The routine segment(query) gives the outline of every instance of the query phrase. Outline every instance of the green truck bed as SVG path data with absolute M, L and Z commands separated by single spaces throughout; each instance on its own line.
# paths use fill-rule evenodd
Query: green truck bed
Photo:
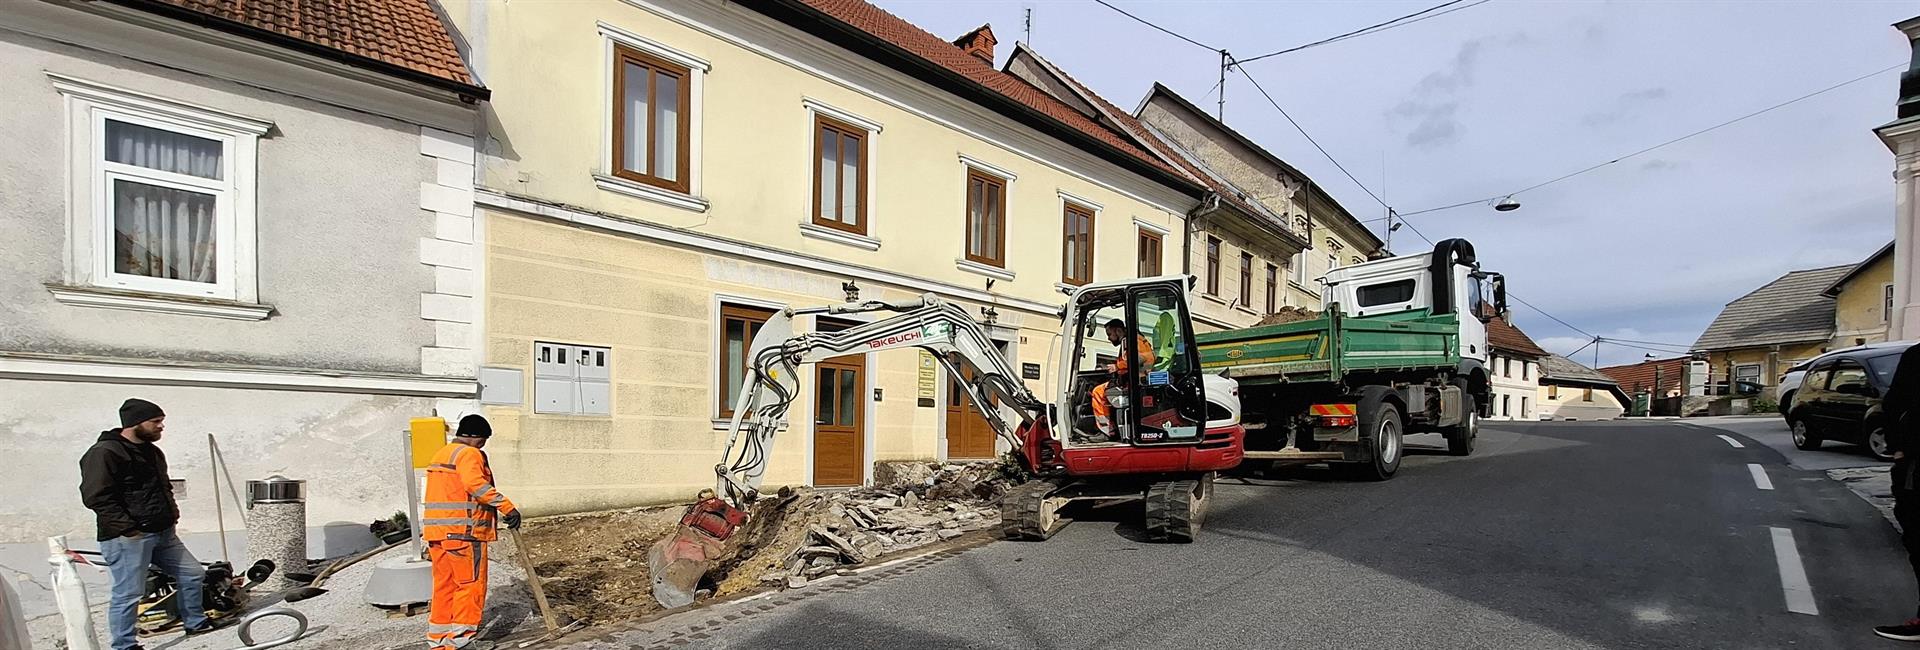
M 1373 317 L 1344 317 L 1334 308 L 1326 317 L 1305 321 L 1200 334 L 1196 336 L 1204 371 L 1221 373 L 1246 385 L 1340 381 L 1352 372 L 1399 371 L 1455 367 L 1459 361 L 1458 323 L 1454 314 L 1432 317 L 1424 311 L 1399 313 Z

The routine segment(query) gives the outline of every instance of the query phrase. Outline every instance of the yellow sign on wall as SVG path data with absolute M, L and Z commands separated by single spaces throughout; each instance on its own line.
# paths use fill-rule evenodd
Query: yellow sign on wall
M 434 454 L 447 444 L 448 424 L 443 418 L 436 417 L 412 418 L 409 423 L 411 442 L 412 466 L 416 469 L 425 468 L 430 462 Z
M 933 407 L 935 403 L 939 369 L 936 360 L 930 352 L 921 349 L 919 353 L 919 363 L 917 373 L 917 405 L 921 407 Z

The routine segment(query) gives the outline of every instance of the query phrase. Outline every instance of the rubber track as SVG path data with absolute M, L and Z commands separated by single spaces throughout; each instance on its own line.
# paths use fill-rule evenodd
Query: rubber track
M 1045 541 L 1051 534 L 1043 524 L 1041 512 L 1045 498 L 1056 488 L 1052 483 L 1045 481 L 1031 481 L 1007 493 L 1001 500 L 1002 530 L 1006 539 L 1029 541 Z
M 1153 541 L 1176 543 L 1191 543 L 1194 537 L 1194 528 L 1192 518 L 1194 493 L 1198 482 L 1191 480 L 1156 482 L 1148 488 L 1145 499 L 1145 525 L 1148 537 Z

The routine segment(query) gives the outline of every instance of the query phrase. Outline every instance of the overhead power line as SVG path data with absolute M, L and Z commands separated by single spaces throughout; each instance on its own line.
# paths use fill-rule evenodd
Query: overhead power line
M 1244 67 L 1236 64 L 1234 66 L 1300 134 L 1341 171 L 1348 178 L 1382 206 L 1390 208 L 1386 202 L 1360 181 L 1323 147 L 1295 120 L 1277 102 Z
M 1469 4 L 1437 13 L 1430 13 L 1460 3 L 1466 0 L 1450 0 L 1450 1 L 1387 21 L 1320 40 L 1240 60 L 1240 63 L 1250 63 L 1256 61 L 1363 36 L 1418 22 L 1482 4 L 1491 0 L 1478 0 Z
M 1106 0 L 1093 0 L 1099 4 L 1115 11 L 1142 24 L 1196 46 L 1216 52 L 1222 52 L 1223 50 L 1208 45 L 1135 15 L 1110 3 Z

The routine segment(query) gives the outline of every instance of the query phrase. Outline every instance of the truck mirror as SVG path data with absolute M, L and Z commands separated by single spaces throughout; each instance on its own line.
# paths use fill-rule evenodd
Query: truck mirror
M 1491 275 L 1493 280 L 1494 298 L 1495 314 L 1505 314 L 1508 309 L 1504 276 L 1496 273 Z

